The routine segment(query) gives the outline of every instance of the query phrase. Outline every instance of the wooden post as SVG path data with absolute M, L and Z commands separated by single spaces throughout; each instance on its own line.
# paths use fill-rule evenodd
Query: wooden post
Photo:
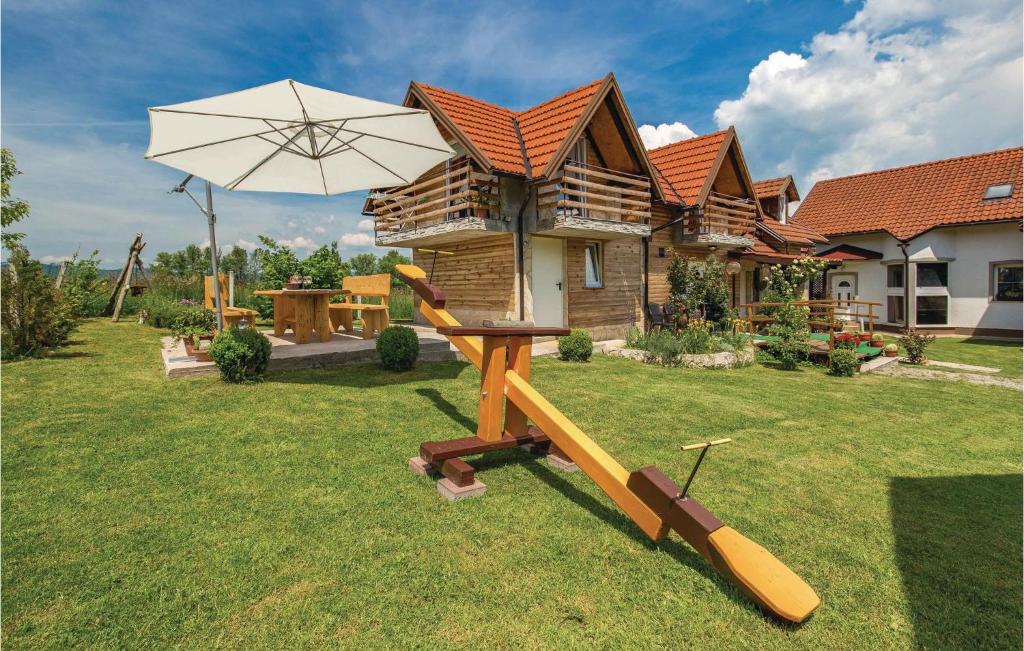
M 532 350 L 532 337 L 509 337 L 508 368 L 515 371 L 526 381 L 530 381 L 530 373 Z M 514 437 L 526 435 L 528 430 L 528 420 L 526 415 L 520 408 L 509 400 L 505 407 L 505 432 Z
M 68 264 L 68 260 L 62 260 L 60 263 L 56 280 L 55 286 L 58 290 L 62 285 Z
M 874 322 L 873 307 L 873 303 L 869 302 L 868 305 L 868 320 L 869 334 L 873 336 L 874 332 L 873 327 Z
M 140 250 L 139 245 L 142 238 L 142 232 L 137 232 L 130 247 L 127 260 L 114 285 L 114 289 L 106 307 L 104 313 L 113 313 L 121 295 L 122 286 L 129 283 L 132 268 L 136 261 Z M 117 322 L 117 315 L 112 320 Z
M 138 250 L 134 246 L 130 254 L 128 263 L 125 268 L 126 272 L 117 292 L 111 322 L 118 322 L 125 297 L 130 287 L 130 281 L 131 269 L 135 266 L 138 255 Z
M 502 437 L 502 408 L 504 396 L 504 387 L 506 344 L 506 337 L 483 336 L 483 355 L 481 373 L 481 384 L 477 436 L 484 441 L 496 441 Z

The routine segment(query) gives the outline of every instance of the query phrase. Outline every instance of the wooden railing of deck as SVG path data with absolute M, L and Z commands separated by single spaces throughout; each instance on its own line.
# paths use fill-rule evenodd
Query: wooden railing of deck
M 748 303 L 737 306 L 741 310 L 745 310 L 741 317 L 748 322 L 748 332 L 753 335 L 758 326 L 776 322 L 774 318 L 760 313 L 764 308 L 781 307 L 787 305 L 806 307 L 809 311 L 808 325 L 812 328 L 818 328 L 829 333 L 829 351 L 833 351 L 835 334 L 842 329 L 843 325 L 851 321 L 864 324 L 869 334 L 873 335 L 876 316 L 874 308 L 883 304 L 876 302 L 842 299 L 818 299 L 810 300 L 794 301 L 790 303 L 772 302 Z
M 549 183 L 538 188 L 538 204 L 540 208 L 554 208 L 558 214 L 603 220 L 649 223 L 651 212 L 650 180 L 646 177 L 574 161 L 567 161 L 560 174 Z
M 421 178 L 411 184 L 372 194 L 371 208 L 374 216 L 375 230 L 379 232 L 392 232 L 450 221 L 455 218 L 486 215 L 497 208 L 499 195 L 497 177 L 478 171 L 470 160 L 463 159 L 447 169 Z
M 703 214 L 695 214 L 685 219 L 683 224 L 684 234 L 706 234 L 715 233 L 741 236 L 750 234 L 755 229 L 757 209 L 754 201 L 713 192 L 708 195 L 704 205 Z

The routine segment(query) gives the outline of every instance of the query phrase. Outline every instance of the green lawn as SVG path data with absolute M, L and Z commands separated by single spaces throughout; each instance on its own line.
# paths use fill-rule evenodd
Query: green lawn
M 1020 342 L 998 341 L 960 337 L 938 337 L 927 349 L 926 355 L 932 360 L 990 367 L 1000 369 L 998 376 L 1018 378 L 1022 377 L 1022 348 Z
M 681 482 L 693 460 L 677 450 L 685 442 L 729 435 L 736 443 L 713 451 L 691 490 L 718 517 L 774 552 L 819 591 L 823 606 L 802 628 L 783 627 L 764 617 L 676 537 L 656 548 L 582 473 L 563 474 L 516 450 L 492 455 L 476 465 L 489 491 L 480 499 L 448 504 L 429 481 L 405 469 L 422 440 L 465 436 L 474 423 L 477 371 L 461 363 L 427 364 L 400 376 L 367 367 L 274 375 L 258 386 L 230 386 L 214 378 L 165 380 L 160 365 L 158 330 L 96 321 L 82 327 L 78 343 L 50 358 L 3 364 L 2 628 L 4 647 L 349 647 L 650 648 L 1021 648 L 1022 536 L 1021 393 L 1000 387 L 878 376 L 832 378 L 816 367 L 789 373 L 760 366 L 721 372 L 661 368 L 600 356 L 584 366 L 539 359 L 534 374 L 537 387 L 629 469 L 654 463 Z M 1005 349 L 970 343 L 973 364 Z

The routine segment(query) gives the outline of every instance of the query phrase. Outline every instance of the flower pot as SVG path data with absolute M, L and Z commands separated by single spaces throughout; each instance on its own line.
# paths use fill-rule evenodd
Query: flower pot
M 859 334 L 858 337 L 859 343 L 870 342 L 871 340 L 871 335 L 869 334 Z
M 875 348 L 884 348 L 885 344 L 884 340 L 872 340 L 871 342 L 871 346 Z
M 900 354 L 899 353 L 898 351 L 885 351 L 885 353 L 884 353 L 886 357 L 896 357 Z
M 190 337 L 183 340 L 184 341 L 186 352 L 189 357 L 193 357 L 196 361 L 203 362 L 211 362 L 212 360 L 209 352 L 209 348 L 202 349 L 194 345 Z M 200 335 L 200 341 L 212 341 L 214 335 Z

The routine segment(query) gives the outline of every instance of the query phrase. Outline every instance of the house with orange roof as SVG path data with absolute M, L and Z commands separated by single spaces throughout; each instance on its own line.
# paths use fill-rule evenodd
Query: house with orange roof
M 834 262 L 826 277 L 826 291 L 833 297 L 875 301 L 883 304 L 884 320 L 891 328 L 911 326 L 936 333 L 1022 337 L 1022 234 L 1022 151 L 1020 147 L 819 181 L 798 208 L 791 222 L 826 236 L 831 244 L 818 254 Z
M 662 304 L 668 300 L 667 266 L 673 254 L 704 260 L 708 255 L 731 259 L 733 302 L 743 295 L 745 278 L 740 269 L 753 269 L 762 262 L 742 256 L 761 239 L 758 223 L 764 218 L 736 133 L 733 128 L 646 151 L 613 74 L 519 111 L 424 83 L 412 81 L 403 103 L 428 111 L 457 156 L 403 187 L 369 193 L 363 212 L 374 219 L 376 244 L 413 249 L 413 260 L 445 288 L 448 309 L 464 323 L 513 319 L 534 321 L 537 325 L 588 328 L 596 339 L 623 337 L 630 327 L 644 325 L 648 303 Z M 781 225 L 766 232 L 768 251 L 792 257 L 783 246 L 793 226 L 776 242 Z

